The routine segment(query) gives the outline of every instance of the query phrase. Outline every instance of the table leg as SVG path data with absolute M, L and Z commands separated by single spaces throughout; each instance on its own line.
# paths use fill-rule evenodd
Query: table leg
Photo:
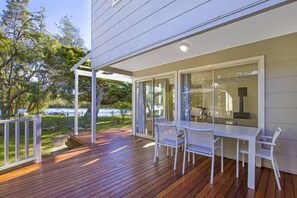
M 248 142 L 248 188 L 255 189 L 255 168 L 256 162 L 255 157 L 256 147 L 255 142 L 256 144 L 256 138 L 254 137 L 250 137 Z

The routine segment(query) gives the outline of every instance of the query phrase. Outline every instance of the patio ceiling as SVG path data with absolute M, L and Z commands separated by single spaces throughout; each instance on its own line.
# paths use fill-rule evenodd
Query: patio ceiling
M 239 21 L 208 31 L 204 32 L 192 37 L 155 49 L 149 51 L 139 55 L 135 55 L 131 57 L 127 57 L 121 61 L 112 64 L 107 67 L 114 68 L 132 72 L 173 62 L 222 50 L 242 45 L 259 41 L 284 35 L 295 32 L 297 32 L 296 20 L 297 16 L 297 1 L 284 6 Z M 180 51 L 179 48 L 183 44 L 189 45 L 189 50 L 185 53 Z M 98 66 L 97 68 L 107 68 Z

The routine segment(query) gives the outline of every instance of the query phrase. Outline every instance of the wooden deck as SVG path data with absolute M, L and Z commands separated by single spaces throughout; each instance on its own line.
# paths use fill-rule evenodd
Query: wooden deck
M 173 171 L 173 157 L 167 156 L 164 148 L 162 151 L 158 163 L 153 164 L 154 147 L 151 141 L 131 136 L 129 131 L 124 130 L 101 133 L 98 136 L 98 143 L 90 147 L 85 146 L 56 156 L 46 160 L 41 164 L 35 164 L 1 175 L 0 176 L 0 197 L 106 197 L 224 197 L 297 197 L 297 176 L 292 174 L 282 173 L 281 178 L 282 191 L 278 191 L 276 185 L 273 173 L 270 169 L 264 168 L 256 170 L 256 179 L 257 189 L 253 190 L 247 189 L 247 173 L 246 169 L 240 169 L 240 177 L 236 180 L 235 173 L 235 161 L 231 160 L 225 159 L 224 169 L 224 173 L 220 173 L 220 162 L 218 157 L 215 163 L 215 173 L 214 184 L 210 185 L 209 181 L 210 167 L 210 159 L 197 156 L 195 166 L 191 163 L 187 163 L 186 173 L 183 177 L 181 173 L 182 165 L 182 152 L 179 153 L 177 171 Z M 88 139 L 84 135 L 83 138 Z

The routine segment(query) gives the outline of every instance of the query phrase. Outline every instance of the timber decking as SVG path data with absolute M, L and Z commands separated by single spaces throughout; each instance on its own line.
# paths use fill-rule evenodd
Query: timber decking
M 81 147 L 53 157 L 45 160 L 42 164 L 33 164 L 23 168 L 1 175 L 0 176 L 0 197 L 11 197 L 15 198 L 20 197 L 216 197 L 297 197 L 297 176 L 281 172 L 281 183 L 283 190 L 278 191 L 272 170 L 265 168 L 257 168 L 256 173 L 256 190 L 247 189 L 247 172 L 246 168 L 240 170 L 240 176 L 237 180 L 235 176 L 235 160 L 224 159 L 224 173 L 220 173 L 220 160 L 218 156 L 215 162 L 215 171 L 214 184 L 210 185 L 210 159 L 202 156 L 197 156 L 195 165 L 187 162 L 186 173 L 183 177 L 181 173 L 182 165 L 182 151 L 179 152 L 177 170 L 173 171 L 173 157 L 167 156 L 164 148 L 161 149 L 159 161 L 155 164 L 153 162 L 154 150 L 154 146 L 151 141 L 136 137 L 130 135 L 130 132 L 126 130 L 118 130 L 114 131 L 102 132 L 98 135 L 97 144 Z M 86 142 L 89 136 L 84 134 L 82 137 Z

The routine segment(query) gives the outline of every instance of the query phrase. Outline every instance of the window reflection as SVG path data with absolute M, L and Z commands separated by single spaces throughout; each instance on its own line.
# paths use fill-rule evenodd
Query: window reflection
M 182 109 L 181 116 L 181 120 L 204 122 L 212 122 L 220 124 L 226 124 L 246 126 L 257 126 L 258 122 L 258 67 L 255 63 L 251 65 L 244 65 L 212 70 L 200 72 L 195 72 L 182 75 L 182 86 L 181 105 Z

